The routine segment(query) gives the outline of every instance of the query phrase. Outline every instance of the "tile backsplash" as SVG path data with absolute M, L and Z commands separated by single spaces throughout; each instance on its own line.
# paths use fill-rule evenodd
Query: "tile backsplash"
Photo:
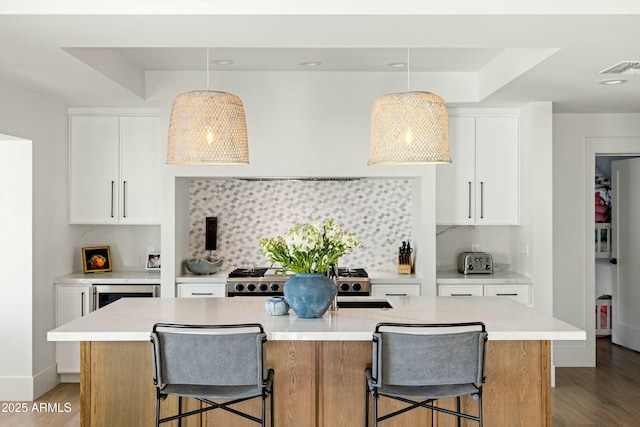
M 189 203 L 190 251 L 192 258 L 209 254 L 205 249 L 205 217 L 217 217 L 217 249 L 214 254 L 225 259 L 227 268 L 269 266 L 269 261 L 259 253 L 260 248 L 258 242 L 262 237 L 274 237 L 288 230 L 296 223 L 309 223 L 315 218 L 321 219 L 333 218 L 348 231 L 353 231 L 364 246 L 343 257 L 338 264 L 349 267 L 361 267 L 371 270 L 393 271 L 397 269 L 396 258 L 397 249 L 403 240 L 411 239 L 412 183 L 411 179 L 393 178 L 368 178 L 349 180 L 270 180 L 206 179 L 192 180 L 189 185 L 190 197 Z

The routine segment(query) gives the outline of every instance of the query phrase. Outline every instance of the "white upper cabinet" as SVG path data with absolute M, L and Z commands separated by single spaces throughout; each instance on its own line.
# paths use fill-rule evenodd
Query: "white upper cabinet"
M 69 222 L 79 224 L 160 224 L 160 206 L 161 154 L 159 132 L 160 118 L 156 115 L 125 115 L 115 112 L 110 114 L 102 113 L 88 114 L 83 108 L 82 112 L 70 113 L 70 193 Z
M 519 130 L 517 117 L 458 117 L 454 116 L 449 118 L 449 135 L 452 164 L 436 166 L 437 184 L 437 223 L 445 225 L 449 224 L 464 225 L 514 225 L 519 223 Z
M 436 166 L 436 189 L 437 193 L 436 206 L 437 223 L 448 224 L 475 224 L 474 214 L 475 196 L 475 152 L 476 148 L 475 133 L 475 117 L 449 117 L 449 144 L 452 161 L 450 164 Z
M 119 212 L 121 223 L 142 224 L 160 224 L 160 216 L 161 194 L 160 188 L 161 174 L 161 150 L 159 146 L 160 138 L 159 133 L 160 121 L 159 117 L 120 117 L 120 187 L 121 191 Z
M 476 121 L 476 194 L 480 197 L 476 201 L 476 224 L 519 224 L 519 134 L 518 117 L 478 117 Z

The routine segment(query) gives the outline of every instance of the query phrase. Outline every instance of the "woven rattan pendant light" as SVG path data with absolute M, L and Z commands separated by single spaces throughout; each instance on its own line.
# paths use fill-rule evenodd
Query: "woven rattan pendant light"
M 229 93 L 209 90 L 209 53 L 207 48 L 207 90 L 187 92 L 177 96 L 173 101 L 168 136 L 167 164 L 196 165 L 222 165 L 249 164 L 247 131 L 245 113 L 241 99 L 235 95 Z
M 376 99 L 372 108 L 371 120 L 369 165 L 406 165 L 451 163 L 448 139 L 448 114 L 445 102 L 440 96 L 427 92 L 409 92 L 409 50 L 407 56 L 407 92 L 384 95 Z

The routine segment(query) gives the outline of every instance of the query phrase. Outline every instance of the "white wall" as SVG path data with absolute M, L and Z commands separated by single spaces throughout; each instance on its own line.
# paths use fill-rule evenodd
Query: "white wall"
M 32 141 L 0 135 L 0 237 L 0 305 L 0 391 L 0 401 L 12 398 L 30 399 L 33 393 L 33 388 L 31 380 L 33 351 L 32 353 L 31 331 L 33 323 L 32 294 L 32 159 Z
M 553 217 L 554 231 L 553 244 L 554 316 L 569 323 L 587 330 L 588 338 L 586 342 L 560 343 L 554 346 L 554 360 L 557 366 L 595 366 L 594 312 L 595 298 L 594 290 L 587 291 L 586 262 L 585 249 L 587 244 L 592 245 L 592 233 L 588 241 L 585 229 L 586 185 L 593 186 L 593 182 L 586 183 L 585 172 L 585 139 L 592 137 L 640 137 L 640 114 L 554 114 L 553 135 L 554 139 L 553 154 L 554 189 L 553 202 Z M 588 206 L 592 206 L 592 200 L 588 200 Z
M 524 273 L 531 275 L 533 282 L 533 304 L 535 308 L 551 315 L 554 307 L 553 290 L 555 283 L 553 279 L 553 235 L 555 228 L 553 221 L 553 191 L 554 173 L 552 165 L 553 148 L 552 115 L 552 104 L 548 102 L 530 103 L 522 109 L 521 118 L 521 225 L 514 247 L 517 257 Z
M 32 245 L 32 279 L 29 283 L 29 301 L 16 302 L 12 307 L 23 313 L 30 313 L 30 322 L 18 322 L 8 311 L 0 310 L 0 325 L 11 325 L 20 336 L 31 341 L 28 353 L 19 348 L 1 343 L 3 358 L 17 355 L 24 361 L 29 360 L 30 368 L 27 373 L 9 369 L 9 365 L 0 364 L 4 369 L 0 375 L 0 382 L 3 376 L 18 378 L 23 390 L 33 390 L 26 395 L 3 396 L 0 400 L 29 400 L 37 397 L 50 389 L 58 380 L 55 370 L 55 345 L 46 341 L 46 333 L 55 327 L 54 302 L 54 277 L 82 270 L 80 248 L 97 244 L 111 244 L 114 258 L 114 267 L 125 269 L 143 269 L 142 259 L 146 254 L 147 246 L 160 247 L 159 227 L 129 226 L 125 227 L 103 226 L 69 226 L 68 221 L 68 155 L 67 106 L 0 81 L 0 133 L 32 140 L 32 212 L 15 211 L 16 215 L 31 216 L 33 234 Z M 13 393 L 18 393 L 18 389 L 12 386 Z
M 32 260 L 33 264 L 28 301 L 17 302 L 17 308 L 33 315 L 30 322 L 17 322 L 7 311 L 0 312 L 1 322 L 11 322 L 21 335 L 28 338 L 32 344 L 28 353 L 14 347 L 2 345 L 3 351 L 32 361 L 28 372 L 5 372 L 9 376 L 19 377 L 25 388 L 32 390 L 31 396 L 22 395 L 20 399 L 29 399 L 40 395 L 57 382 L 54 360 L 54 344 L 46 342 L 46 332 L 54 327 L 53 279 L 56 275 L 71 272 L 73 237 L 67 225 L 67 154 L 66 107 L 16 87 L 0 81 L 0 133 L 21 137 L 33 141 L 32 168 L 33 212 L 15 212 L 26 217 L 32 215 L 33 247 Z M 21 172 L 16 170 L 16 186 L 19 181 L 17 177 Z

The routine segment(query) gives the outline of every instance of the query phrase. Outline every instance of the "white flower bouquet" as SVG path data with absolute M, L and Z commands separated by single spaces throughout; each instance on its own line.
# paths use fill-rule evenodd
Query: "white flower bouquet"
M 355 237 L 355 233 L 344 231 L 341 225 L 337 223 L 332 219 L 328 219 L 323 223 L 316 219 L 310 224 L 297 224 L 283 235 L 273 238 L 264 238 L 260 240 L 261 254 L 269 258 L 273 265 L 279 264 L 282 271 L 291 271 L 295 273 L 326 273 L 330 266 L 337 264 L 339 258 L 344 255 L 363 245 Z

